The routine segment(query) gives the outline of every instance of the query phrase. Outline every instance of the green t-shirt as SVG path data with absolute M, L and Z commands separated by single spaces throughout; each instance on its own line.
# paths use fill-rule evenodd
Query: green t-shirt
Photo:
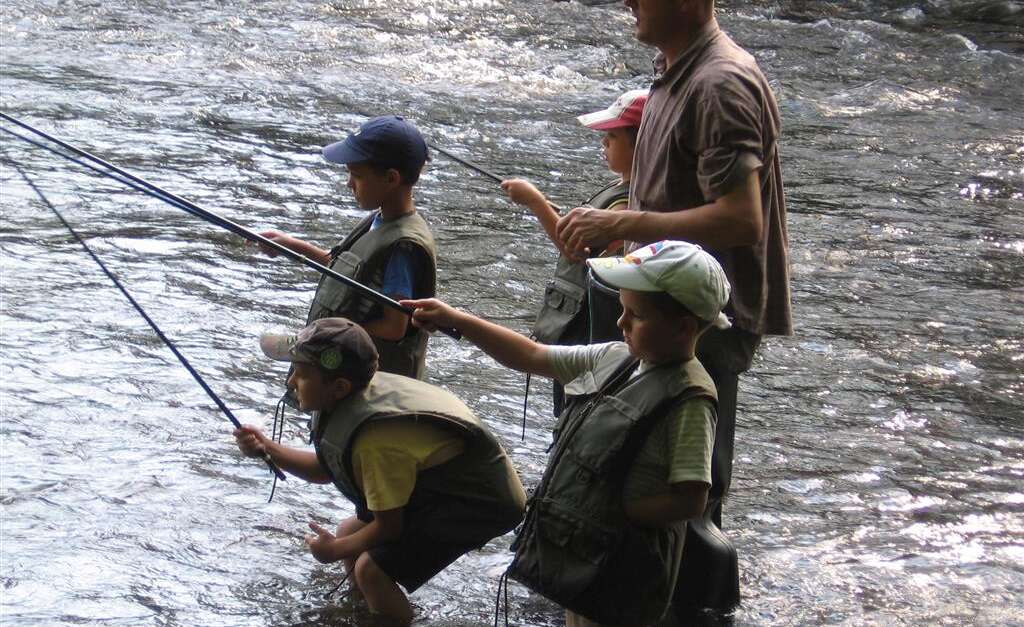
M 623 498 L 629 500 L 666 493 L 670 484 L 687 481 L 697 481 L 711 485 L 711 458 L 715 432 L 716 418 L 712 403 L 708 398 L 698 397 L 684 402 L 657 424 L 645 442 L 626 477 Z M 621 341 L 600 344 L 573 346 L 547 346 L 547 356 L 559 382 L 563 384 L 567 394 L 577 395 L 597 392 L 597 382 L 609 375 L 628 354 L 628 347 Z M 636 376 L 651 366 L 642 362 L 632 376 Z

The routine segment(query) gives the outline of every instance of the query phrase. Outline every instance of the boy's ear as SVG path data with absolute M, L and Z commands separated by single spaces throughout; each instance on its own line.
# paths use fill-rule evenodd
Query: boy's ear
M 385 179 L 387 183 L 391 186 L 395 187 L 400 186 L 402 182 L 402 178 L 401 174 L 397 169 L 393 168 L 388 168 L 385 173 Z
M 331 384 L 331 390 L 336 401 L 340 401 L 349 395 L 353 387 L 351 382 L 349 380 L 342 377 L 338 377 L 333 380 Z

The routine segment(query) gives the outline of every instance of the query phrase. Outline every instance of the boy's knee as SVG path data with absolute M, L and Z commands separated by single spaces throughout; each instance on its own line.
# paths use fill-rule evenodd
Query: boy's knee
M 377 589 L 394 583 L 391 579 L 373 560 L 371 556 L 368 552 L 364 552 L 356 559 L 354 573 L 357 584 L 361 590 L 367 590 L 367 588 Z
M 336 531 L 336 537 L 342 537 L 347 536 L 352 534 L 364 527 L 366 523 L 361 522 L 357 517 L 353 516 L 344 520 L 338 524 Z

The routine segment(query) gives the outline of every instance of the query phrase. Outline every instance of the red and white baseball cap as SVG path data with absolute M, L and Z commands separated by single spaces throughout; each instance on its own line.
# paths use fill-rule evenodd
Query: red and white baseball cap
M 617 98 L 611 106 L 603 110 L 583 115 L 577 118 L 582 125 L 595 130 L 605 130 L 628 127 L 640 127 L 643 109 L 647 99 L 648 93 L 647 89 L 630 90 Z

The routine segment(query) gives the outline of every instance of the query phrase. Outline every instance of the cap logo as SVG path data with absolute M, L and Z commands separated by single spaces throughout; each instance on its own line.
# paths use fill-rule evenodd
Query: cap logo
M 327 370 L 334 370 L 340 367 L 343 362 L 343 357 L 340 351 L 336 348 L 332 347 L 324 350 L 320 355 L 320 365 Z

